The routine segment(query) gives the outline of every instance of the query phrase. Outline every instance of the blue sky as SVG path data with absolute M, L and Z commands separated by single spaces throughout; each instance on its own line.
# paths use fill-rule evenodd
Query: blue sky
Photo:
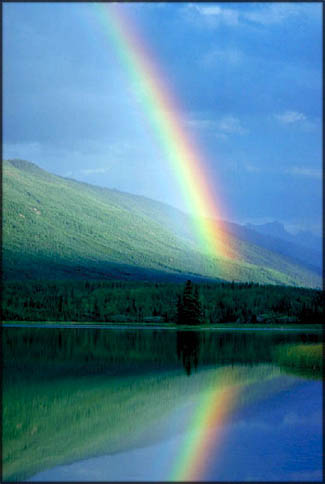
M 322 214 L 322 112 L 322 7 L 320 3 L 145 3 L 123 5 L 152 54 L 171 90 L 182 108 L 183 127 L 204 152 L 209 176 L 218 188 L 220 198 L 227 209 L 226 218 L 240 223 L 279 220 L 290 230 L 308 229 L 320 234 Z M 136 89 L 117 53 L 108 31 L 99 20 L 98 12 L 94 4 L 52 3 L 12 3 L 3 6 L 3 124 L 4 158 L 21 158 L 29 160 L 54 173 L 92 183 L 144 195 L 185 209 L 178 185 L 162 148 L 147 123 L 146 112 L 136 95 Z

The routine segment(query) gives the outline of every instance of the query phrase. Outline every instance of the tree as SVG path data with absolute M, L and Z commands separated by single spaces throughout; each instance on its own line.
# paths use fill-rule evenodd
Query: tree
M 202 310 L 200 301 L 199 294 L 197 287 L 194 288 L 192 281 L 188 280 L 186 283 L 182 296 L 178 296 L 177 305 L 177 324 L 196 325 L 202 323 Z

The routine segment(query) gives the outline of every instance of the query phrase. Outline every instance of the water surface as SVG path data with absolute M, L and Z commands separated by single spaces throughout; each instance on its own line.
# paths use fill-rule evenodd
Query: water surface
M 322 386 L 319 372 L 279 366 L 276 349 L 285 345 L 314 344 L 320 341 L 320 333 L 279 332 L 197 331 L 168 331 L 156 329 L 117 328 L 113 329 L 79 328 L 3 328 L 4 361 L 3 384 L 3 470 L 5 480 L 64 481 L 322 481 Z

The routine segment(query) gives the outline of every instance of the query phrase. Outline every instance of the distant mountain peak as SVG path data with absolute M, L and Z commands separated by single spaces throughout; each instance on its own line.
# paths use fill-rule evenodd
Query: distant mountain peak
M 245 224 L 246 227 L 265 233 L 269 233 L 269 235 L 271 235 L 275 236 L 278 234 L 286 234 L 290 235 L 285 229 L 284 225 L 281 222 L 277 221 L 272 221 L 274 222 L 269 222 L 262 224 L 257 225 L 249 223 Z
M 306 230 L 300 231 L 295 235 L 287 231 L 282 223 L 277 221 L 274 221 L 263 224 L 254 224 L 248 223 L 244 226 L 259 233 L 265 235 L 282 239 L 288 242 L 292 242 L 315 250 L 319 253 L 321 253 L 322 247 L 322 241 L 321 237 L 318 237 Z

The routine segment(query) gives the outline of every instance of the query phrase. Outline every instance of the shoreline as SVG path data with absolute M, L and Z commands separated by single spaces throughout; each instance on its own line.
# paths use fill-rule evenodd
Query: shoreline
M 295 324 L 259 324 L 251 325 L 246 327 L 245 323 L 231 323 L 216 325 L 200 325 L 196 326 L 184 325 L 177 325 L 173 323 L 154 324 L 147 322 L 76 322 L 36 321 L 2 321 L 2 327 L 7 328 L 13 327 L 46 328 L 68 329 L 70 328 L 81 329 L 132 329 L 161 330 L 174 330 L 178 331 L 187 330 L 214 331 L 212 330 L 233 331 L 255 331 L 260 330 L 277 331 L 299 331 L 303 332 L 314 331 L 318 331 L 322 332 L 323 327 L 322 324 L 303 324 L 299 325 Z

